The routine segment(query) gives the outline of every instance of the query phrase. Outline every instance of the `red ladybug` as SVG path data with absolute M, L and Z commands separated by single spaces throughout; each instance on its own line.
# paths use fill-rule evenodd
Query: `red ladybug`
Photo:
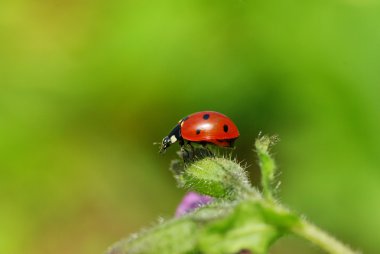
M 235 140 L 239 137 L 239 133 L 238 129 L 231 119 L 220 113 L 212 111 L 203 111 L 201 112 L 194 113 L 181 119 L 178 123 L 167 136 L 163 138 L 160 151 L 163 152 L 172 144 L 178 141 L 181 147 L 185 144 L 185 141 L 190 144 L 193 142 L 202 144 L 203 145 L 210 143 L 222 147 L 232 147 Z

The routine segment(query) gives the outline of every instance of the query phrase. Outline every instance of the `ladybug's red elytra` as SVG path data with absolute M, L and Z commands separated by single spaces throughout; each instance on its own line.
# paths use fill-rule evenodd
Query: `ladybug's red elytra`
M 223 147 L 232 147 L 234 142 L 239 136 L 239 130 L 229 117 L 217 112 L 211 111 L 202 111 L 187 116 L 181 119 L 178 123 L 167 136 L 163 138 L 160 151 L 163 152 L 172 144 L 178 141 L 181 147 L 185 144 L 185 141 L 190 144 L 193 142 L 203 144 L 211 144 Z

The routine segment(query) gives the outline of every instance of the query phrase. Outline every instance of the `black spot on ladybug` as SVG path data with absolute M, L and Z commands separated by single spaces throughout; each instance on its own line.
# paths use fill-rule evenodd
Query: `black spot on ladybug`
M 197 135 L 199 135 L 201 131 L 200 129 L 197 129 L 196 132 Z
M 203 117 L 204 121 L 205 120 L 209 119 L 210 115 L 208 114 L 204 114 Z
M 228 125 L 225 124 L 223 127 L 224 132 L 228 132 Z

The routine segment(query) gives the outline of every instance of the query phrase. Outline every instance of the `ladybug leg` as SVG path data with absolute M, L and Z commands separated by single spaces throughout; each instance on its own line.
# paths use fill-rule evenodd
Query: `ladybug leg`
M 190 158 L 190 152 L 183 147 L 181 147 L 181 156 L 184 161 L 185 161 L 189 160 L 187 159 Z
M 230 140 L 229 141 L 229 147 L 234 148 L 235 148 L 234 145 L 236 139 L 232 139 Z
M 209 146 L 205 145 L 206 150 L 208 151 L 209 155 L 214 156 L 214 154 L 209 148 Z
M 194 148 L 191 142 L 192 141 L 188 141 L 187 143 L 190 147 L 192 153 L 194 154 L 195 149 Z
M 207 151 L 209 157 L 210 156 L 214 156 L 214 153 L 210 150 L 207 142 L 201 142 L 202 147 Z
M 187 141 L 185 146 L 185 144 L 183 140 L 182 141 L 181 152 L 181 156 L 185 163 L 191 162 L 193 160 L 194 156 L 194 148 L 191 143 L 190 141 Z M 190 149 L 187 148 L 189 145 Z
M 179 142 L 180 147 L 183 148 L 184 144 L 185 144 L 183 139 L 182 138 L 178 140 Z
M 190 155 L 189 151 L 185 148 L 185 143 L 183 139 L 181 138 L 178 140 L 180 147 L 183 158 L 188 158 Z

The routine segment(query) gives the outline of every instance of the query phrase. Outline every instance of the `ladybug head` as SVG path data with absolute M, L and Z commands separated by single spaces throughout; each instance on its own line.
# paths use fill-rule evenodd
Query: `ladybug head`
M 160 153 L 164 153 L 169 146 L 174 143 L 178 141 L 179 139 L 181 142 L 182 138 L 181 140 L 180 128 L 181 128 L 179 124 L 177 124 L 172 130 L 169 134 L 168 136 L 164 137 L 161 144 Z
M 167 137 L 164 137 L 161 144 L 160 153 L 164 153 L 166 150 L 172 143 L 169 137 L 170 136 L 165 136 Z

